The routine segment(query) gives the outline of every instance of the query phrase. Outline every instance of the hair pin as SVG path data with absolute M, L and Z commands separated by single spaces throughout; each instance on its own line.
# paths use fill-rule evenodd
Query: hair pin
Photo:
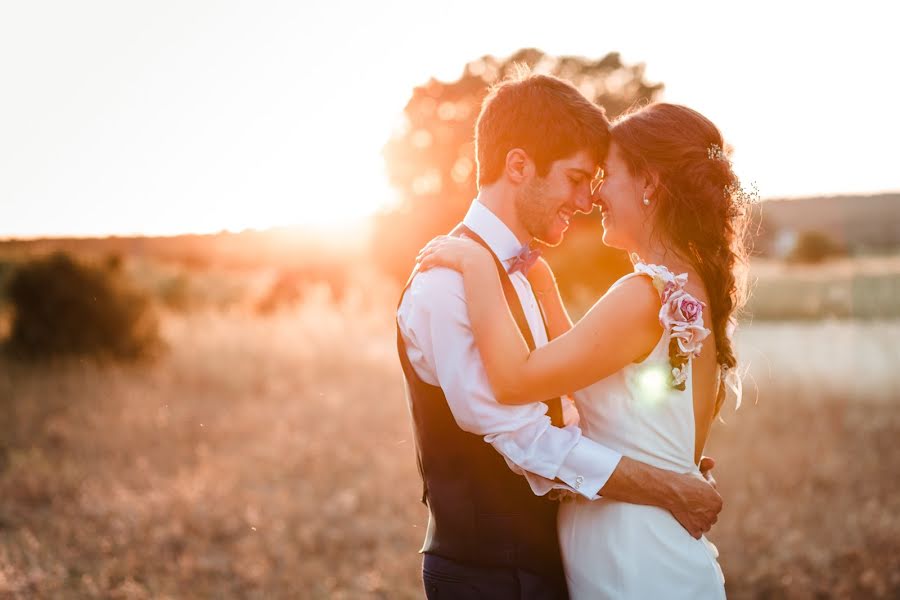
M 708 151 L 708 158 L 711 160 L 721 160 L 725 162 L 729 162 L 728 158 L 721 147 L 717 144 L 714 143 L 709 146 Z

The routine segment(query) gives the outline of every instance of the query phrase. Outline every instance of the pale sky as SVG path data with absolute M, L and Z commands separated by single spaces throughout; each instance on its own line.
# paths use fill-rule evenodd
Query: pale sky
M 412 87 L 431 77 L 456 80 L 466 62 L 487 54 L 504 57 L 523 47 L 596 58 L 617 50 L 627 63 L 645 62 L 648 80 L 666 83 L 663 100 L 691 105 L 715 122 L 735 149 L 734 164 L 745 183 L 756 182 L 763 198 L 900 190 L 897 144 L 900 137 L 897 25 L 882 2 L 651 2 L 499 2 L 460 0 L 452 2 L 245 1 L 0 1 L 0 236 L 169 234 L 303 224 L 324 225 L 362 217 L 393 199 L 385 178 L 381 148 L 400 118 Z

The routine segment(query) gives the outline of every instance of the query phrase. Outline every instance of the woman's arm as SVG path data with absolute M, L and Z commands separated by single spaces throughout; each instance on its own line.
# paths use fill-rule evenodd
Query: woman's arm
M 501 284 L 492 256 L 474 241 L 443 237 L 430 242 L 420 255 L 422 268 L 443 266 L 462 271 L 469 315 L 475 338 L 491 386 L 498 401 L 507 404 L 521 404 L 539 401 L 582 388 L 617 371 L 629 363 L 649 353 L 663 334 L 658 319 L 661 300 L 648 277 L 634 277 L 617 286 L 598 301 L 578 324 L 546 345 L 530 353 L 505 300 Z
M 535 296 L 540 304 L 547 324 L 549 339 L 553 340 L 571 329 L 573 325 L 559 292 L 555 277 L 549 264 L 543 258 L 539 258 L 529 271 L 527 276 Z

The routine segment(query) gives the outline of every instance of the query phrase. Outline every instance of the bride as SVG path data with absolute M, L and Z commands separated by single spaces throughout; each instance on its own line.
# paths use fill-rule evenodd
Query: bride
M 709 432 L 729 387 L 739 394 L 735 373 L 736 359 L 731 338 L 736 313 L 745 300 L 746 230 L 748 197 L 741 189 L 724 152 L 723 137 L 714 124 L 693 109 L 658 102 L 618 119 L 611 128 L 611 148 L 595 183 L 594 202 L 601 209 L 604 244 L 629 252 L 634 270 L 618 280 L 575 326 L 571 323 L 547 263 L 540 258 L 527 276 L 540 302 L 552 341 L 530 353 L 506 304 L 494 259 L 484 247 L 467 238 L 438 236 L 419 253 L 420 268 L 447 267 L 462 272 L 475 341 L 497 400 L 506 404 L 530 403 L 576 390 L 573 394 L 585 435 L 632 458 L 675 472 L 696 472 Z M 669 512 L 656 507 L 624 503 L 603 498 L 593 502 L 572 496 L 564 501 L 559 514 L 558 533 L 571 598 L 724 598 L 724 582 L 715 547 L 704 538 L 694 539 Z

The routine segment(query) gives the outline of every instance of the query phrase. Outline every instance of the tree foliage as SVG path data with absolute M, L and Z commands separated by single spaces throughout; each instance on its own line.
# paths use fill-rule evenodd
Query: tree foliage
M 523 64 L 535 72 L 552 74 L 570 81 L 588 98 L 604 107 L 611 119 L 635 105 L 653 100 L 662 91 L 662 84 L 644 81 L 644 64 L 626 65 L 617 53 L 610 53 L 598 60 L 572 56 L 555 57 L 532 48 L 523 49 L 504 59 L 486 56 L 465 65 L 461 78 L 450 83 L 433 79 L 415 88 L 404 110 L 405 124 L 387 143 L 384 150 L 390 182 L 400 191 L 401 203 L 394 210 L 381 214 L 376 220 L 373 255 L 382 270 L 401 281 L 410 273 L 417 250 L 433 236 L 447 231 L 462 219 L 469 204 L 477 193 L 474 148 L 474 126 L 483 99 L 491 85 L 513 74 Z M 601 244 L 599 220 L 584 217 L 575 221 L 564 244 L 548 254 L 564 287 L 579 281 L 604 285 L 610 277 L 602 275 L 613 263 L 612 271 L 620 270 L 623 260 Z M 593 239 L 590 252 L 564 259 L 567 247 L 587 248 L 587 244 L 570 243 L 578 235 L 590 235 Z

